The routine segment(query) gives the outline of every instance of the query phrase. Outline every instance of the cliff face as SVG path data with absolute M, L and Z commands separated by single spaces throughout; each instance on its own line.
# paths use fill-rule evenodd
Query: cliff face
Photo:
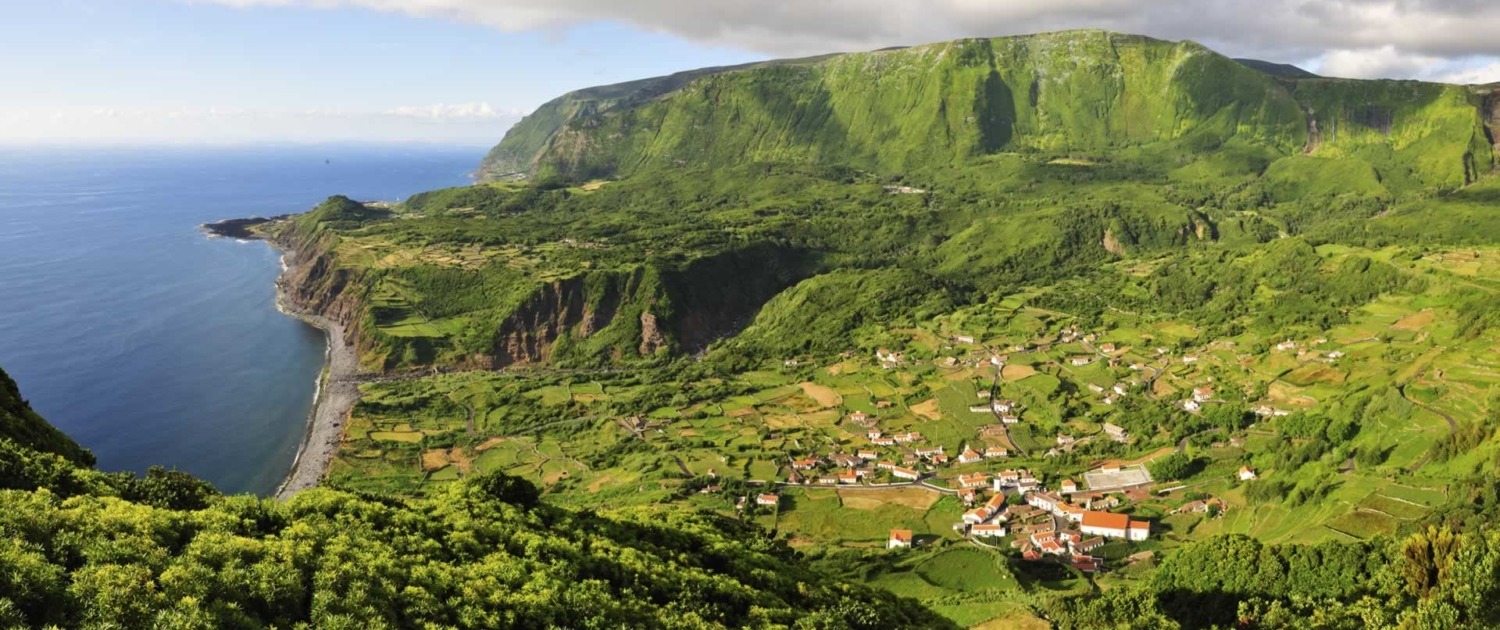
M 486 350 L 456 358 L 443 353 L 451 339 L 424 337 L 396 337 L 383 333 L 376 324 L 370 297 L 377 274 L 340 265 L 334 252 L 339 237 L 308 222 L 287 222 L 273 239 L 287 254 L 288 269 L 281 280 L 290 307 L 330 319 L 344 327 L 347 341 L 357 347 L 372 371 L 393 371 L 433 365 L 488 369 L 566 361 L 588 363 L 637 360 L 661 353 L 692 353 L 746 326 L 767 299 L 811 273 L 807 254 L 770 246 L 755 246 L 681 263 L 643 263 L 623 270 L 585 271 L 570 277 L 535 284 L 525 296 L 496 319 Z
M 1496 159 L 1484 124 L 1488 116 L 1483 100 L 1465 87 L 1412 81 L 1324 79 L 1311 79 L 1292 82 L 1293 95 L 1302 107 L 1310 129 L 1316 130 L 1314 141 L 1308 144 L 1306 153 L 1315 157 L 1359 159 L 1374 168 L 1387 187 L 1397 191 L 1431 187 L 1457 188 L 1472 182 L 1492 168 Z
M 647 170 L 736 164 L 751 161 L 841 164 L 883 172 L 938 165 L 1004 151 L 1097 152 L 1149 143 L 1174 143 L 1189 151 L 1209 151 L 1232 139 L 1287 155 L 1303 151 L 1329 156 L 1358 155 L 1412 187 L 1459 187 L 1494 164 L 1492 152 L 1475 153 L 1487 111 L 1464 87 L 1402 81 L 1352 81 L 1253 69 L 1198 45 L 1091 30 L 965 41 L 701 71 L 571 93 L 549 103 L 511 130 L 486 160 L 486 171 L 575 178 L 620 177 Z
M 325 317 L 344 327 L 346 341 L 358 347 L 363 329 L 365 304 L 361 300 L 365 277 L 359 270 L 339 266 L 332 251 L 337 237 L 331 234 L 304 230 L 289 225 L 272 239 L 286 254 L 287 270 L 278 281 L 290 308 Z
M 641 170 L 764 161 L 844 164 L 882 171 L 943 164 L 1004 151 L 1097 151 L 1136 143 L 1185 140 L 1215 145 L 1233 136 L 1283 149 L 1302 146 L 1304 129 L 1296 104 L 1274 79 L 1197 46 L 1100 32 L 1073 32 L 1009 38 L 965 40 L 905 49 L 841 55 L 812 64 L 748 69 L 705 76 L 648 102 L 575 116 L 560 126 L 535 160 L 535 173 L 585 177 L 625 176 Z
M 0 440 L 8 440 L 24 448 L 59 455 L 79 466 L 92 466 L 95 462 L 94 456 L 60 431 L 49 424 L 36 413 L 22 396 L 18 386 L 4 371 L 0 369 Z
M 499 326 L 490 360 L 491 367 L 569 359 L 581 361 L 634 359 L 666 353 L 696 353 L 714 341 L 742 330 L 766 301 L 810 273 L 809 259 L 802 253 L 764 245 L 695 260 L 680 266 L 642 265 L 628 272 L 590 272 L 541 286 Z
M 1482 95 L 1482 110 L 1487 137 L 1493 148 L 1495 162 L 1500 164 L 1500 88 L 1491 88 Z

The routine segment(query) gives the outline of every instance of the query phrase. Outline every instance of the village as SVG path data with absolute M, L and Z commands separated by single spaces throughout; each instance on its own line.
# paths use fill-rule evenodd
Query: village
M 876 415 L 857 410 L 844 417 L 847 423 L 862 430 L 869 447 L 789 458 L 779 487 L 855 487 L 869 489 L 919 487 L 958 497 L 966 510 L 951 529 L 975 546 L 1015 550 L 1023 561 L 1061 563 L 1088 574 L 1104 569 L 1104 559 L 1090 554 L 1110 541 L 1143 542 L 1152 536 L 1151 520 L 1130 515 L 1127 505 L 1151 498 L 1155 481 L 1143 463 L 1102 462 L 1095 468 L 1078 472 L 1084 483 L 1063 477 L 1048 485 L 1027 469 L 1005 467 L 1000 463 L 1018 456 L 1008 430 L 1023 423 L 1024 406 L 1015 400 L 999 398 L 1000 376 L 1008 362 L 1007 354 L 978 353 L 967 359 L 951 357 L 938 361 L 941 367 L 953 368 L 966 362 L 974 368 L 994 369 L 993 387 L 977 391 L 968 413 L 992 415 L 995 422 L 977 427 L 978 439 L 950 454 L 942 444 L 930 445 L 918 431 L 884 432 Z M 1067 356 L 1068 365 L 1079 367 L 1102 361 L 1118 367 L 1121 350 L 1113 343 L 1094 344 L 1097 336 L 1069 327 L 1060 333 L 1056 343 L 1078 343 L 1093 353 Z M 1086 388 L 1107 407 L 1141 390 L 1143 378 L 1133 378 L 1105 387 L 1091 383 Z M 1211 382 L 1193 387 L 1174 405 L 1192 415 L 1218 400 Z M 1171 513 L 1222 515 L 1229 505 L 1211 496 L 1185 502 Z M 1083 438 L 1059 431 L 1043 453 L 1031 453 L 1047 460 L 1071 449 Z M 890 530 L 887 549 L 908 549 L 921 542 L 922 533 L 900 528 Z M 1096 437 L 1127 445 L 1132 439 L 1127 429 L 1105 421 Z M 874 359 L 882 368 L 893 369 L 908 361 L 903 353 L 878 349 Z M 768 492 L 740 499 L 740 506 L 752 500 L 756 506 L 775 510 L 781 504 L 779 494 Z M 1165 367 L 1133 363 L 1128 368 L 1153 380 Z M 1284 416 L 1289 412 L 1262 404 L 1253 410 L 1256 416 Z M 1242 465 L 1234 477 L 1241 482 L 1256 479 L 1255 470 Z M 973 336 L 955 335 L 953 345 L 976 346 Z M 1201 359 L 1190 351 L 1176 359 L 1190 366 Z M 1153 349 L 1163 364 L 1170 362 L 1170 348 Z M 1034 352 L 1037 347 L 1025 344 L 1010 347 L 1009 352 Z M 1292 351 L 1298 344 L 1289 340 L 1276 347 L 1278 352 Z M 876 410 L 890 408 L 890 402 L 876 401 Z

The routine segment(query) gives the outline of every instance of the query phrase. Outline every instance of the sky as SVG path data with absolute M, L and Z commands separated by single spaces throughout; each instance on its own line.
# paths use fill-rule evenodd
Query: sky
M 1500 80 L 1500 0 L 0 0 L 0 144 L 415 142 L 490 145 L 523 115 L 567 90 L 703 67 L 781 57 L 1073 28 L 1100 28 L 1170 39 L 1193 39 L 1229 55 L 1292 63 L 1329 76 L 1407 78 L 1473 84 Z

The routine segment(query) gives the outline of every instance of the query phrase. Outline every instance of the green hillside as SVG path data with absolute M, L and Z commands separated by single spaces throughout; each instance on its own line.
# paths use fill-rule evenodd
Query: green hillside
M 181 546 L 139 552 L 158 602 L 222 596 L 226 611 L 319 626 L 401 614 L 431 625 L 649 625 L 653 613 L 672 624 L 891 627 L 940 623 L 906 599 L 871 607 L 887 588 L 965 627 L 1493 627 L 1500 458 L 1500 177 L 1494 177 L 1493 96 L 1473 88 L 1415 82 L 1330 79 L 1219 55 L 1196 44 L 1080 30 L 706 69 L 564 94 L 518 124 L 484 162 L 489 180 L 374 207 L 336 196 L 307 213 L 254 227 L 288 252 L 287 301 L 341 324 L 367 372 L 322 490 L 281 505 L 221 498 L 182 475 L 158 470 L 143 478 L 80 473 L 59 456 L 16 456 L 16 500 L 72 495 L 47 517 L 99 502 L 198 510 L 179 522 L 194 535 L 232 535 L 301 571 L 300 608 L 177 589 L 170 566 Z M 964 476 L 1025 468 L 1050 489 L 1074 480 L 1111 495 L 1107 509 L 1152 524 L 1147 540 L 1107 542 L 1095 550 L 1100 566 L 1025 553 L 1038 515 L 1018 515 L 997 538 L 972 537 L 962 524 Z M 46 557 L 66 575 L 118 556 L 68 550 Z M 484 498 L 500 487 L 530 494 L 541 492 L 536 508 Z M 471 568 L 496 548 L 525 563 Z M 913 549 L 885 550 L 893 529 L 914 532 Z M 687 585 L 671 605 L 658 570 Z M 555 608 L 573 579 L 583 606 Z M 897 461 L 926 477 L 913 485 L 892 474 Z M 780 493 L 773 506 L 739 500 L 770 488 Z M 352 538 L 335 546 L 329 522 L 349 524 Z M 984 406 L 997 397 L 1016 402 L 1009 417 Z M 241 568 L 216 548 L 205 564 Z M 360 609 L 340 608 L 330 594 L 346 592 Z
M 636 507 L 609 513 L 569 511 L 540 504 L 536 486 L 503 474 L 477 477 L 440 497 L 409 501 L 321 489 L 309 491 L 285 503 L 246 496 L 223 497 L 187 474 L 154 469 L 146 478 L 97 472 L 25 446 L 39 440 L 15 432 L 0 441 L 0 625 L 7 627 L 192 628 L 432 628 L 661 627 L 947 628 L 953 625 L 915 603 L 872 588 L 833 580 L 807 567 L 786 545 L 743 523 L 713 515 Z M 23 407 L 32 430 L 47 433 L 39 448 L 77 447 Z M 17 401 L 14 384 L 5 379 L 0 406 L 8 415 Z
M 1494 164 L 1476 108 L 1480 103 L 1463 87 L 1411 82 L 1326 79 L 1261 62 L 1231 60 L 1191 42 L 1170 42 L 1098 31 L 1074 31 L 1024 36 L 956 41 L 914 47 L 700 71 L 576 92 L 550 102 L 516 126 L 486 159 L 485 173 L 516 172 L 581 179 L 624 176 L 649 170 L 722 166 L 750 161 L 841 164 L 884 172 L 929 168 L 1002 152 L 1087 153 L 1157 144 L 1175 155 L 1211 152 L 1232 139 L 1285 156 L 1302 152 L 1355 158 L 1369 163 L 1398 187 L 1457 187 L 1473 181 Z
M 579 178 L 626 175 L 644 170 L 686 166 L 718 166 L 745 161 L 840 163 L 880 170 L 933 166 L 1002 151 L 1090 151 L 1149 142 L 1179 142 L 1191 149 L 1212 147 L 1235 136 L 1288 151 L 1301 146 L 1305 128 L 1295 102 L 1269 78 L 1192 43 L 1174 43 L 1101 32 L 1072 32 L 988 40 L 965 40 L 909 48 L 835 56 L 811 63 L 783 64 L 707 74 L 650 100 L 596 111 L 577 111 L 559 118 L 549 108 L 537 121 L 524 123 L 496 149 L 517 154 L 532 146 L 545 128 L 554 131 L 532 161 L 538 174 L 560 174 Z
M 94 463 L 93 455 L 46 422 L 26 403 L 17 385 L 4 371 L 0 369 L 0 440 L 22 448 L 59 456 L 76 465 L 89 466 Z

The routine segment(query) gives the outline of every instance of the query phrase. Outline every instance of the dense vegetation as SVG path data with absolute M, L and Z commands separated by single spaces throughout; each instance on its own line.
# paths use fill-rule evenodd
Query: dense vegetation
M 0 559 L 19 586 L 0 612 L 18 623 L 163 625 L 710 626 L 910 627 L 945 623 L 911 601 L 828 579 L 821 570 L 911 596 L 961 624 L 1044 619 L 1062 627 L 1491 627 L 1496 619 L 1500 395 L 1495 383 L 1500 305 L 1500 183 L 1480 98 L 1462 87 L 1412 82 L 1336 80 L 1227 59 L 1198 46 L 1094 31 L 981 40 L 700 71 L 565 94 L 515 127 L 484 165 L 502 180 L 420 194 L 390 209 L 334 197 L 309 213 L 259 228 L 298 255 L 290 279 L 295 300 L 347 325 L 368 370 L 405 376 L 364 385 L 326 488 L 281 504 L 218 495 L 183 473 L 155 470 L 142 479 L 85 470 L 88 456 L 13 402 L 0 455 L 9 548 Z M 951 487 L 953 474 L 1024 466 L 1051 484 L 1108 461 L 1140 461 L 1162 486 L 1120 509 L 1154 524 L 1151 540 L 1100 547 L 1108 571 L 1088 577 L 1063 563 L 1025 561 L 1005 543 L 988 550 L 951 531 L 964 509 L 956 496 L 919 486 L 859 495 L 786 485 L 775 507 L 735 502 L 786 478 L 788 460 L 873 446 L 855 411 L 873 416 L 888 433 L 919 430 L 928 446 L 1010 448 L 1006 459 L 924 470 Z M 998 435 L 979 399 L 1016 399 L 1022 418 Z M 925 538 L 906 556 L 877 550 L 898 527 Z
M 22 397 L 18 386 L 4 371 L 0 369 L 0 444 L 8 448 L 20 448 L 58 456 L 75 465 L 89 466 L 95 462 L 92 455 L 39 416 Z
M 410 501 L 317 489 L 285 503 L 245 496 L 223 497 L 185 473 L 154 470 L 145 478 L 96 472 L 5 439 L 0 441 L 0 491 L 0 623 L 6 627 L 221 628 L 292 627 L 343 628 L 740 627 L 869 628 L 951 626 L 913 602 L 866 587 L 833 581 L 806 568 L 786 545 L 743 523 L 711 515 L 655 510 L 625 510 L 608 515 L 564 510 L 541 504 L 534 484 L 499 473 L 476 477 L 440 496 Z

